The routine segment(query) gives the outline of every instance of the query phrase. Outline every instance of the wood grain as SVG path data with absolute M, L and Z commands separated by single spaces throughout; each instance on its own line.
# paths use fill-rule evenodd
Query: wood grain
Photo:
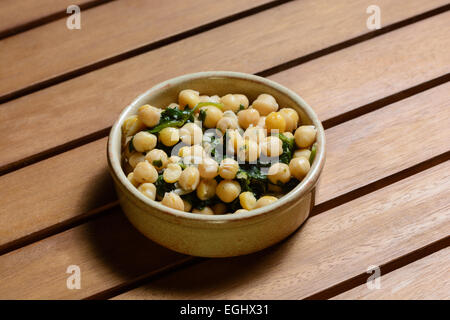
M 5 31 L 13 29 L 43 18 L 44 17 L 53 15 L 62 12 L 66 12 L 67 7 L 73 4 L 80 5 L 92 2 L 92 0 L 38 0 L 40 1 L 32 0 L 2 0 L 0 3 L 0 34 L 4 33 Z
M 447 235 L 450 224 L 450 161 L 447 162 L 309 219 L 304 227 L 283 243 L 260 253 L 237 258 L 209 260 L 170 274 L 146 285 L 118 296 L 119 299 L 298 299 L 307 297 L 357 275 L 364 274 L 370 265 L 382 265 L 409 252 L 427 245 Z
M 266 69 L 285 61 L 307 54 L 368 31 L 365 26 L 365 6 L 369 1 L 356 0 L 345 2 L 330 7 L 328 1 L 312 1 L 306 0 L 287 4 L 150 52 L 4 104 L 0 116 L 0 147 L 5 148 L 5 143 L 10 151 L 0 155 L 0 168 L 19 162 L 23 159 L 108 127 L 114 122 L 120 110 L 139 94 L 158 82 L 183 73 L 212 69 L 232 70 L 252 73 Z M 425 81 L 440 75 L 448 69 L 447 36 L 449 14 L 445 13 L 395 32 L 400 42 L 388 41 L 390 33 L 380 38 L 372 48 L 373 52 L 366 47 L 361 56 L 367 56 L 367 61 L 355 59 L 356 51 L 343 50 L 344 56 L 335 67 L 329 65 L 307 76 L 294 72 L 286 75 L 286 79 L 300 94 L 313 92 L 312 102 L 319 100 L 319 111 L 324 121 L 331 101 L 326 102 L 319 97 L 329 91 L 335 94 L 334 87 L 343 89 L 337 97 L 339 105 L 345 105 L 346 91 L 358 93 L 352 96 L 353 100 L 371 93 L 373 99 L 383 94 L 379 89 L 392 93 L 418 83 L 410 80 L 404 87 L 400 80 L 404 78 Z M 386 13 L 383 18 L 384 23 L 388 24 L 429 9 L 438 3 L 415 0 L 402 3 L 395 1 L 382 1 L 380 5 Z M 368 74 L 378 74 L 377 69 L 385 70 L 384 63 L 388 62 L 389 58 L 382 59 L 384 50 L 391 50 L 400 58 L 396 62 L 407 61 L 398 69 L 391 65 L 384 76 L 392 74 L 387 80 L 383 81 Z M 378 84 L 377 90 L 359 91 L 350 84 L 344 88 L 332 79 L 341 80 L 343 76 L 340 68 L 345 68 L 344 74 L 351 71 L 348 78 L 362 81 L 366 75 L 369 80 L 366 89 Z M 246 43 L 237 50 L 205 50 L 206 43 L 211 48 L 233 48 L 238 43 Z M 357 61 L 362 70 L 350 68 L 353 60 Z M 325 21 L 318 30 L 312 27 L 317 21 Z M 309 80 L 315 90 L 304 89 Z M 354 106 L 362 101 L 356 101 L 347 105 Z M 406 48 L 401 45 L 403 41 L 410 45 Z M 310 68 L 317 70 L 319 63 Z M 296 78 L 300 85 L 292 83 Z M 321 10 L 325 6 L 329 9 Z
M 341 300 L 344 299 L 367 299 L 378 300 L 382 299 L 411 300 L 446 300 L 450 299 L 450 248 L 446 248 L 385 275 L 382 275 L 380 279 L 380 289 L 375 289 L 369 290 L 366 284 L 357 287 L 333 298 Z
M 206 24 L 268 2 L 272 0 L 251 0 L 247 1 L 227 0 L 218 2 L 206 0 L 198 0 L 193 1 L 175 0 L 170 1 L 160 0 L 130 0 L 126 1 L 114 1 L 93 9 L 81 12 L 81 30 L 69 30 L 66 26 L 66 18 L 61 19 L 18 35 L 6 39 L 0 42 L 3 48 L 0 52 L 0 96 L 7 94 L 14 91 L 117 55 L 142 46 Z
M 111 252 L 119 243 L 108 239 L 114 238 L 114 234 L 126 227 L 121 219 L 119 223 L 114 222 L 116 218 L 110 218 L 112 222 L 105 222 L 100 224 L 107 225 L 110 231 L 110 237 L 105 239 L 102 232 L 93 237 L 85 238 L 86 229 L 92 230 L 97 222 L 90 222 L 22 248 L 0 257 L 0 276 L 8 279 L 4 285 L 0 284 L 0 297 L 19 297 L 34 298 L 39 297 L 56 298 L 60 297 L 69 298 L 76 298 L 85 297 L 115 287 L 133 278 L 109 271 L 118 262 L 113 262 L 111 267 L 104 259 L 97 258 L 104 251 Z M 365 118 L 365 122 L 361 122 L 357 119 L 347 122 L 348 129 L 340 128 L 334 134 L 342 134 L 334 139 L 332 134 L 327 134 L 329 148 L 337 150 L 339 146 L 347 146 L 352 140 L 358 148 L 351 149 L 352 152 L 329 152 L 326 167 L 330 166 L 334 170 L 324 170 L 318 190 L 320 195 L 319 202 L 329 200 L 345 189 L 336 190 L 336 188 L 324 187 L 324 181 L 337 181 L 329 175 L 339 175 L 350 176 L 351 183 L 345 180 L 344 187 L 351 188 L 355 185 L 363 185 L 366 181 L 368 173 L 352 174 L 346 174 L 347 170 L 354 170 L 353 166 L 347 166 L 347 162 L 358 163 L 360 167 L 366 168 L 375 159 L 385 160 L 385 153 L 397 152 L 399 146 L 406 146 L 401 149 L 402 157 L 392 157 L 393 161 L 378 161 L 379 165 L 375 172 L 382 178 L 394 168 L 398 169 L 426 159 L 431 154 L 426 152 L 422 153 L 423 145 L 419 144 L 408 145 L 409 135 L 391 136 L 392 142 L 388 144 L 393 151 L 374 152 L 371 157 L 367 157 L 364 150 L 376 150 L 380 132 L 387 132 L 392 129 L 392 123 L 385 120 L 400 116 L 398 125 L 408 132 L 424 126 L 429 127 L 439 127 L 438 121 L 445 116 L 448 98 L 447 94 L 450 84 L 446 84 L 418 95 L 405 101 L 402 106 L 398 103 L 386 108 L 384 115 L 386 119 L 379 121 L 376 113 L 368 114 Z M 78 261 L 83 261 L 86 277 L 90 280 L 84 284 L 85 291 L 68 291 L 61 283 L 65 276 L 64 271 L 73 251 Z M 171 256 L 167 260 L 165 251 L 158 251 L 151 256 L 158 261 L 158 268 L 167 264 L 174 264 L 186 258 L 182 256 Z M 12 194 L 10 196 L 22 201 L 20 206 L 12 207 L 0 214 L 2 220 L 7 215 L 13 220 L 11 213 L 26 208 L 33 211 L 32 202 L 27 203 L 20 195 Z M 95 181 L 87 179 L 84 186 L 70 189 L 74 198 L 82 198 L 78 193 L 85 194 L 86 190 L 101 190 Z M 125 240 L 121 241 L 121 247 L 132 252 L 142 246 L 140 238 L 130 237 Z M 122 259 L 124 264 L 131 269 L 137 268 L 146 272 L 154 271 L 153 266 L 137 265 L 148 263 L 144 261 Z M 422 144 L 436 146 L 435 139 L 445 146 L 445 136 L 430 134 L 422 136 Z M 383 192 L 378 197 L 369 196 L 372 202 L 372 206 L 379 205 L 379 210 L 388 205 L 383 202 L 394 200 Z M 80 213 L 74 206 L 63 212 L 55 210 L 54 214 L 60 219 L 70 218 Z M 34 229 L 33 221 L 28 219 L 20 223 L 16 222 L 15 226 L 23 233 Z M 415 115 L 423 110 L 424 101 L 426 101 L 428 110 L 435 117 L 423 117 L 418 124 L 414 119 Z M 66 157 L 79 159 L 79 164 L 68 160 L 63 170 L 71 170 L 71 166 L 78 165 L 84 167 L 83 161 L 90 161 L 90 159 L 72 155 Z M 52 278 L 41 263 L 45 264 L 47 259 L 51 259 L 54 270 L 61 270 L 60 274 Z M 356 217 L 347 215 L 341 220 L 333 220 L 336 228 L 347 225 Z M 424 228 L 435 222 L 441 228 L 442 218 L 438 216 L 428 224 L 422 220 L 416 220 L 418 231 L 420 223 L 424 222 Z M 354 211 L 350 206 L 345 209 L 346 214 L 357 215 L 365 205 L 359 204 Z M 61 203 L 53 204 L 54 208 L 61 207 L 72 203 L 70 197 L 60 198 Z M 417 195 L 406 192 L 398 205 L 400 208 L 408 198 L 413 198 Z M 397 224 L 413 222 L 399 214 L 398 221 L 387 221 Z M 42 220 L 50 224 L 55 218 L 46 218 L 46 211 L 41 211 L 40 215 Z M 91 245 L 101 240 L 105 247 L 99 252 Z M 437 195 L 433 195 L 432 199 L 445 197 L 442 190 L 436 188 Z M 381 219 L 375 221 L 372 228 L 385 225 Z M 440 229 L 433 230 L 431 237 L 443 235 Z M 22 266 L 31 266 L 25 270 L 17 267 L 17 261 L 22 261 Z M 370 225 L 358 225 L 359 233 L 365 227 Z M 441 183 L 445 187 L 442 176 L 436 183 Z M 27 280 L 23 279 L 19 274 L 26 274 Z M 433 171 L 429 171 L 429 176 L 434 179 Z M 344 235 L 353 234 L 346 229 Z M 409 207 L 405 207 L 405 214 L 410 211 Z M 322 234 L 326 229 L 322 229 L 316 234 Z M 367 209 L 367 214 L 376 212 Z M 39 256 L 33 255 L 35 251 L 39 252 Z M 397 114 L 399 109 L 405 114 Z M 86 171 L 86 176 L 91 176 L 90 172 Z M 44 177 L 40 185 L 46 182 Z M 370 115 L 375 115 L 372 122 Z M 403 119 L 410 119 L 405 124 Z M 333 225 L 328 224 L 325 228 L 329 228 Z M 106 170 L 93 169 L 99 172 Z M 421 174 L 417 180 L 423 179 Z M 421 208 L 417 203 L 417 211 Z M 111 215 L 119 215 L 118 211 Z M 353 125 L 357 120 L 359 125 Z M 440 152 L 440 147 L 434 151 Z M 402 250 L 400 245 L 396 250 Z M 430 100 L 430 96 L 437 98 Z M 98 168 L 102 164 L 97 162 Z M 396 194 L 399 198 L 400 190 Z M 42 279 L 46 279 L 43 286 Z M 338 183 L 344 182 L 337 179 Z M 403 188 L 408 190 L 408 185 Z M 294 254 L 293 259 L 298 259 Z M 357 156 L 357 160 L 352 159 Z M 55 250 L 56 245 L 59 249 Z

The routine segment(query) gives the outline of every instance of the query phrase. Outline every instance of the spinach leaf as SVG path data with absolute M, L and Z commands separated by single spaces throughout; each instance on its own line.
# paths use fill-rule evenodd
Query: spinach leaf
M 281 141 L 282 141 L 282 145 L 283 153 L 279 156 L 279 161 L 283 163 L 288 164 L 292 158 L 294 149 L 294 138 L 289 138 L 284 135 L 279 133 L 278 135 Z
M 134 135 L 130 140 L 128 144 L 128 148 L 130 155 L 134 150 L 135 152 L 135 149 L 133 143 Z
M 163 164 L 162 165 L 162 160 L 154 160 L 153 162 L 152 160 L 152 165 L 158 168 L 161 168 Z
M 204 110 L 200 110 L 199 115 L 199 117 L 198 117 L 201 122 L 202 120 L 202 124 L 205 120 L 206 118 L 206 111 Z
M 166 192 L 170 192 L 176 189 L 175 184 L 171 183 L 167 183 L 163 178 L 163 174 L 159 175 L 155 183 L 157 195 L 161 197 L 164 197 L 164 195 Z
M 236 178 L 239 182 L 243 191 L 249 191 L 254 193 L 258 197 L 266 193 L 268 184 L 268 176 L 261 172 L 260 166 L 254 164 L 247 166 L 247 168 L 240 167 L 240 168 L 236 176 Z

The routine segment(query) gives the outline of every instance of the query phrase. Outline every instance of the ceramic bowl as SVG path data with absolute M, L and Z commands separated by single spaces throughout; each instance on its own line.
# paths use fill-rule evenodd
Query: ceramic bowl
M 207 257 L 227 257 L 252 253 L 270 246 L 280 241 L 296 230 L 308 217 L 314 204 L 314 190 L 325 162 L 325 138 L 323 126 L 314 112 L 300 96 L 279 84 L 264 78 L 249 74 L 224 71 L 212 71 L 189 74 L 168 80 L 157 85 L 141 95 L 125 108 L 112 128 L 109 136 L 107 152 L 108 162 L 121 207 L 132 224 L 147 237 L 163 246 L 175 251 L 189 255 Z M 303 124 L 313 124 L 317 129 L 317 153 L 308 175 L 294 189 L 274 203 L 265 207 L 243 213 L 220 215 L 206 215 L 189 213 L 169 208 L 142 195 L 128 180 L 121 167 L 121 126 L 125 119 L 137 113 L 137 109 L 144 104 L 150 104 L 159 107 L 163 107 L 177 100 L 178 92 L 187 88 L 197 90 L 202 94 L 223 96 L 228 93 L 244 93 L 252 102 L 261 92 L 273 95 L 281 107 L 290 107 L 297 110 Z

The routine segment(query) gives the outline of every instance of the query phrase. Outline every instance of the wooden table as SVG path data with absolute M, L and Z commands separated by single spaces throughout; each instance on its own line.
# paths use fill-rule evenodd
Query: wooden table
M 173 299 L 323 299 L 450 298 L 450 16 L 448 0 L 350 0 L 340 1 L 318 0 L 279 1 L 263 0 L 195 0 L 72 1 L 52 0 L 1 0 L 0 5 L 0 202 L 0 299 Z M 328 144 L 327 161 L 317 191 L 316 206 L 310 219 L 289 238 L 273 247 L 249 256 L 225 259 L 199 259 L 172 252 L 144 238 L 127 222 L 118 205 L 107 168 L 105 146 L 109 129 L 121 110 L 139 94 L 161 81 L 182 74 L 205 70 L 230 70 L 258 74 L 279 82 L 299 93 L 316 111 L 325 126 Z M 74 2 L 81 6 L 81 30 L 66 28 L 66 7 Z M 381 29 L 369 30 L 365 21 L 372 15 L 365 10 L 374 3 L 381 9 Z M 67 289 L 70 265 L 78 266 L 81 273 L 81 289 Z M 380 288 L 374 287 L 367 271 L 371 266 L 380 267 Z

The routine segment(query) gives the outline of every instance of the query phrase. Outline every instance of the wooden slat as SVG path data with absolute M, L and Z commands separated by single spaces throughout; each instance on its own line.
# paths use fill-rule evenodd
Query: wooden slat
M 230 259 L 219 259 L 209 260 L 173 273 L 146 285 L 118 296 L 119 299 L 279 299 L 298 299 L 307 297 L 365 272 L 370 265 L 381 265 L 440 239 L 448 234 L 450 223 L 450 160 L 442 164 L 309 219 L 302 229 L 282 244 L 254 255 Z
M 91 244 L 96 239 L 86 239 L 84 230 L 96 222 L 90 222 L 83 225 L 45 239 L 32 245 L 27 246 L 0 257 L 0 277 L 9 278 L 8 287 L 0 285 L 0 296 L 15 297 L 22 296 L 25 291 L 28 298 L 44 296 L 50 298 L 56 298 L 61 296 L 79 298 L 109 289 L 131 279 L 119 273 L 103 272 L 103 268 L 109 268 L 102 259 L 97 259 L 98 254 L 115 250 L 107 245 L 108 241 L 104 241 L 105 247 L 99 251 Z M 420 136 L 421 144 L 408 145 L 411 138 L 407 135 L 401 135 L 389 143 L 390 149 L 382 152 L 374 152 L 370 159 L 365 155 L 364 150 L 376 150 L 385 140 L 380 138 L 380 132 L 389 132 L 393 126 L 390 121 L 379 121 L 377 116 L 378 111 L 364 116 L 365 122 L 356 119 L 347 123 L 348 129 L 343 128 L 327 135 L 329 149 L 327 163 L 333 170 L 324 170 L 318 190 L 320 196 L 319 203 L 336 197 L 334 188 L 323 187 L 323 182 L 333 180 L 326 176 L 344 174 L 355 169 L 345 163 L 355 161 L 362 167 L 367 167 L 366 162 L 370 164 L 374 159 L 379 159 L 379 167 L 376 171 L 380 179 L 390 172 L 390 167 L 401 169 L 401 162 L 405 167 L 417 162 L 425 160 L 431 153 L 422 152 L 424 145 L 436 146 L 436 140 L 442 143 L 434 148 L 437 154 L 443 150 L 448 139 L 448 132 L 443 135 L 429 134 Z M 442 120 L 448 113 L 448 98 L 446 94 L 450 87 L 449 83 L 384 108 L 385 119 L 397 117 L 399 125 L 407 132 L 411 132 L 417 128 L 431 128 L 443 125 Z M 45 256 L 51 256 L 53 266 L 62 270 L 66 268 L 68 257 L 72 256 L 72 251 L 83 262 L 89 279 L 85 284 L 85 291 L 66 291 L 65 287 L 61 287 L 61 281 L 64 277 L 63 271 L 58 276 L 52 275 L 50 280 L 48 273 L 39 265 L 47 261 Z M 180 260 L 179 256 L 166 258 L 163 252 L 152 255 L 159 263 L 158 268 L 163 265 L 175 263 Z M 345 183 L 344 187 L 364 184 L 367 178 L 364 174 L 350 176 L 352 184 Z M 137 248 L 143 244 L 131 237 L 122 243 L 123 248 Z M 146 263 L 135 260 L 127 262 L 124 258 L 124 264 L 134 264 L 130 268 L 139 268 L 148 272 L 152 271 L 153 266 L 136 266 L 135 264 Z M 353 149 L 351 153 L 338 150 L 336 146 L 345 146 L 352 140 L 359 149 Z M 389 154 L 397 152 L 403 154 L 403 159 L 409 159 L 404 163 L 400 157 L 392 157 L 396 162 L 386 161 L 385 151 Z M 429 113 L 434 117 L 421 117 L 418 124 L 417 117 L 426 102 Z M 113 222 L 103 222 L 112 230 L 111 235 L 122 228 L 122 221 L 119 226 Z M 18 274 L 25 274 L 36 281 L 24 281 Z M 15 261 L 22 261 L 22 266 L 30 265 L 29 269 L 18 268 Z M 56 251 L 51 248 L 63 242 L 65 247 Z M 68 210 L 64 214 L 79 214 L 74 210 Z M 0 213 L 0 218 L 8 214 L 11 210 Z M 67 170 L 76 163 L 67 162 Z M 434 236 L 440 236 L 442 232 L 435 230 Z M 350 221 L 346 216 L 343 221 L 344 225 Z M 42 279 L 47 279 L 44 291 Z M 39 256 L 32 255 L 34 251 L 39 251 Z M 118 244 L 111 241 L 110 246 L 114 247 Z M 82 158 L 77 158 L 82 168 Z M 383 199 L 384 193 L 377 199 Z M 65 242 L 60 238 L 70 239 Z M 73 192 L 82 191 L 75 188 Z M 333 139 L 334 133 L 339 135 Z M 22 206 L 26 205 L 22 198 Z M 371 115 L 377 121 L 372 121 Z M 357 120 L 359 125 L 353 125 Z M 85 187 L 90 190 L 92 186 Z M 27 208 L 32 209 L 28 203 Z M 101 234 L 96 237 L 101 239 Z M 28 221 L 30 225 L 34 221 Z
M 0 155 L 0 168 L 43 151 L 47 150 L 110 126 L 120 111 L 136 96 L 158 82 L 183 73 L 217 68 L 247 72 L 257 72 L 282 62 L 307 54 L 368 31 L 365 25 L 365 7 L 370 1 L 354 0 L 330 7 L 329 1 L 315 1 L 305 0 L 284 5 L 156 50 L 4 104 L 0 116 L 0 147 L 11 151 Z M 354 59 L 367 71 L 368 65 L 356 59 L 355 55 L 366 57 L 370 63 L 384 70 L 385 60 L 379 58 L 385 50 L 393 50 L 401 60 L 411 61 L 410 65 L 404 64 L 379 88 L 393 93 L 405 88 L 400 80 L 404 77 L 420 82 L 441 75 L 449 66 L 446 50 L 449 44 L 447 35 L 449 15 L 446 13 L 395 32 L 401 41 L 395 42 L 384 40 L 389 34 L 378 39 L 372 53 L 369 49 L 358 55 L 350 48 L 343 51 L 345 58 L 339 61 L 338 66 L 345 67 L 345 73 L 351 71 L 352 78 L 364 79 L 365 73 L 351 67 Z M 415 0 L 402 3 L 395 1 L 382 1 L 384 23 L 388 24 L 430 8 L 437 3 Z M 322 81 L 332 85 L 327 89 L 331 92 L 337 84 L 330 80 L 325 80 L 329 74 L 340 80 L 343 71 L 328 65 L 326 74 L 321 71 L 305 75 L 296 73 L 286 76 L 286 80 L 295 78 L 303 83 L 312 82 L 317 90 L 315 96 L 326 95 Z M 233 48 L 240 43 L 245 44 L 237 50 L 224 50 L 216 48 Z M 320 113 L 324 121 L 325 104 L 322 99 Z M 319 30 L 313 28 L 317 21 L 324 21 Z M 406 51 L 400 44 L 404 41 L 410 45 Z M 367 96 L 368 92 L 360 91 L 352 99 L 360 95 Z M 421 59 L 420 65 L 413 60 L 417 56 Z M 347 89 L 351 92 L 356 89 L 350 84 Z M 214 50 L 204 50 L 205 43 Z M 300 86 L 299 93 L 309 93 Z M 371 73 L 377 73 L 376 68 L 369 68 Z M 372 85 L 376 80 L 372 79 L 366 86 Z M 392 49 L 377 44 L 388 44 Z M 418 84 L 411 80 L 406 85 Z M 325 5 L 328 10 L 320 10 Z M 348 105 L 355 106 L 356 102 Z
M 368 289 L 366 284 L 357 287 L 333 298 L 334 299 L 365 299 L 378 300 L 382 299 L 421 300 L 429 299 L 438 300 L 446 300 L 450 299 L 450 248 L 446 248 L 385 275 L 380 276 L 380 289 Z
M 3 48 L 0 52 L 0 96 L 34 84 L 117 55 L 142 46 L 209 23 L 271 1 L 272 0 L 251 0 L 247 1 L 231 0 L 220 1 L 198 0 L 193 1 L 175 0 L 170 1 L 160 0 L 130 0 L 126 1 L 115 1 L 90 10 L 81 12 L 81 30 L 69 30 L 66 26 L 66 18 L 58 20 L 43 26 L 4 40 L 1 44 Z
M 92 0 L 38 0 L 40 1 L 32 0 L 2 0 L 0 3 L 0 34 L 1 34 L 8 30 L 15 29 L 18 27 L 31 23 L 34 21 L 62 12 L 66 12 L 67 7 L 73 4 L 80 5 L 92 2 Z

